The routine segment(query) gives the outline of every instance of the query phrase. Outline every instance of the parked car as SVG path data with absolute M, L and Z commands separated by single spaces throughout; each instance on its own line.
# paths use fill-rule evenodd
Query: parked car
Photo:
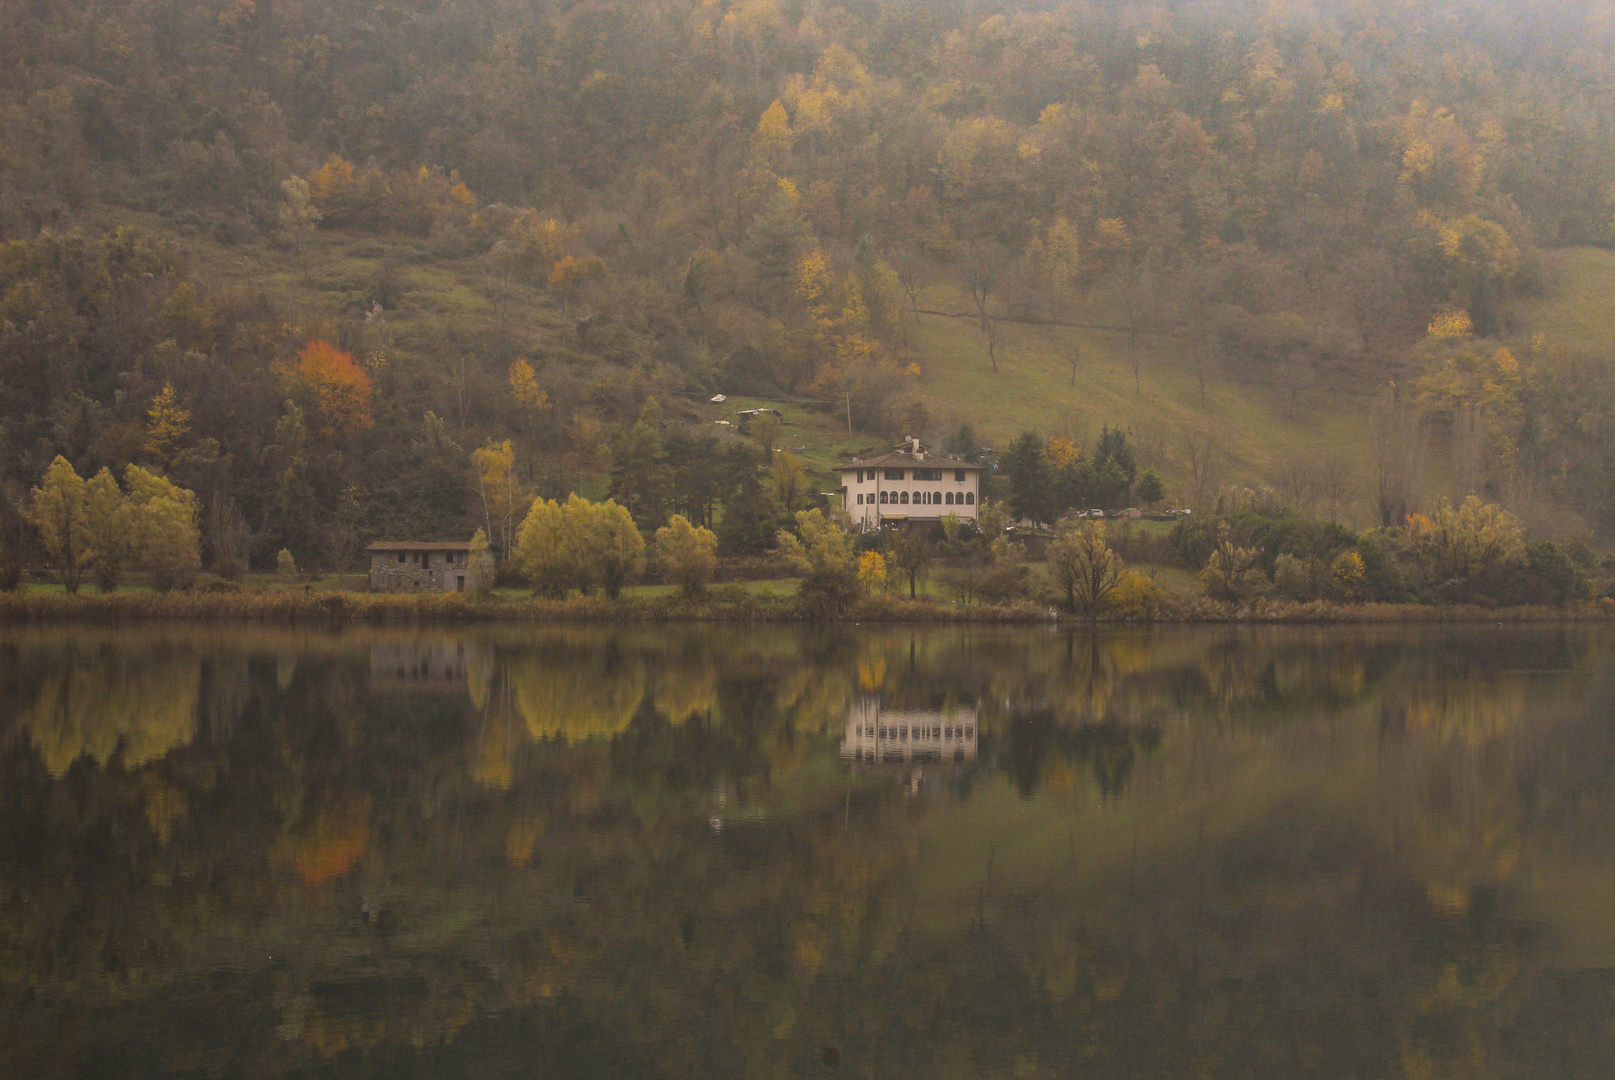
M 1188 509 L 1169 509 L 1166 513 L 1168 517 L 1175 517 L 1188 516 L 1192 514 L 1192 511 Z
M 1081 512 L 1078 516 L 1085 519 L 1104 519 L 1106 515 L 1104 511 L 1100 509 L 1089 509 Z

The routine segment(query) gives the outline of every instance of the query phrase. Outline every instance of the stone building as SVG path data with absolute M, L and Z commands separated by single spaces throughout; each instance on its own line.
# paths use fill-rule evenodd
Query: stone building
M 494 563 L 490 548 L 478 555 L 469 542 L 378 541 L 367 547 L 371 557 L 371 589 L 377 592 L 478 592 L 493 585 Z

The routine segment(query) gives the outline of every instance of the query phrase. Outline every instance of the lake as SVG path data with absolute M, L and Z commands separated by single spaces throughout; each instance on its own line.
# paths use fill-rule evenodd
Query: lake
M 36 625 L 0 631 L 0 1077 L 873 1077 L 1608 1078 L 1615 1071 L 1615 631 L 1601 627 L 1023 629 L 994 627 L 486 627 L 438 630 Z

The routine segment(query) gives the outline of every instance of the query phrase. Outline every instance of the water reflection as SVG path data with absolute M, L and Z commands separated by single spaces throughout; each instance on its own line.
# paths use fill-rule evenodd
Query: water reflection
M 0 1075 L 150 1074 L 696 1076 L 821 1074 L 830 1066 L 857 1076 L 1601 1076 L 1615 1068 L 1615 786 L 1611 636 L 1602 629 L 1398 632 L 1219 629 L 1100 634 L 968 628 L 503 628 L 349 631 L 164 626 L 138 629 L 31 628 L 0 630 Z
M 975 761 L 977 754 L 977 726 L 978 710 L 974 705 L 962 706 L 954 704 L 935 710 L 894 709 L 882 710 L 879 696 L 860 696 L 849 710 L 841 745 L 841 757 L 857 762 L 904 763 L 961 763 Z

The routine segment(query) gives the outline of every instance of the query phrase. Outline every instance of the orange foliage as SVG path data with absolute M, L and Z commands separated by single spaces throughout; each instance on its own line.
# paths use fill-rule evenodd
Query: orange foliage
M 372 381 L 352 355 L 325 341 L 311 339 L 299 353 L 292 374 L 294 379 L 312 394 L 329 429 L 336 431 L 371 427 L 373 422 L 370 412 Z
M 312 835 L 297 843 L 293 857 L 295 870 L 305 884 L 314 887 L 339 878 L 349 872 L 367 850 L 369 837 L 368 819 L 370 807 L 368 799 L 339 803 L 322 811 L 316 819 Z
M 556 262 L 552 268 L 547 284 L 553 289 L 564 289 L 593 278 L 603 276 L 607 270 L 606 262 L 596 256 L 577 257 L 572 255 L 566 255 Z

